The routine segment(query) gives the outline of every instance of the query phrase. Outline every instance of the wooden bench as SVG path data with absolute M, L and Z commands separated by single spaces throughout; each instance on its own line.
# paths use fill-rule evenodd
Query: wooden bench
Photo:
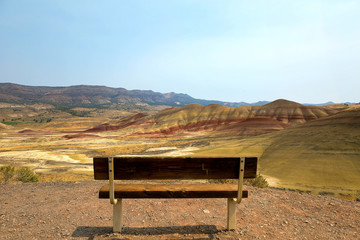
M 103 186 L 99 192 L 99 198 L 108 198 L 113 206 L 113 232 L 121 232 L 122 206 L 122 199 L 127 198 L 228 198 L 227 229 L 234 230 L 236 226 L 236 204 L 241 202 L 241 199 L 249 196 L 247 190 L 243 190 L 243 178 L 256 178 L 257 162 L 257 157 L 227 157 L 215 158 L 165 157 L 97 157 L 93 159 L 94 173 L 95 180 L 109 180 L 109 184 Z M 141 184 L 115 184 L 113 180 L 173 180 L 176 179 L 185 180 L 206 179 L 238 179 L 237 184 L 174 184 L 158 183 L 152 184 L 147 183 Z

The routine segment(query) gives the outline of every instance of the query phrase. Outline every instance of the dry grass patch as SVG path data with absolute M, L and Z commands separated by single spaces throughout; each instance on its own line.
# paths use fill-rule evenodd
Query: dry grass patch
M 49 182 L 68 181 L 87 181 L 94 180 L 94 177 L 92 172 L 82 171 L 67 171 L 69 172 L 57 173 L 39 173 L 39 181 L 42 182 Z

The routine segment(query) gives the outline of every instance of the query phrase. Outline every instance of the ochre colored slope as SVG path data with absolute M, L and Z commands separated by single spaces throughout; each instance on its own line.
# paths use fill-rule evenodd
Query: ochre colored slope
M 355 196 L 356 191 L 360 190 L 360 109 L 356 110 L 348 110 L 342 111 L 334 115 L 311 121 L 304 124 L 292 126 L 281 131 L 244 138 L 238 138 L 234 137 L 230 134 L 223 138 L 219 138 L 210 145 L 202 148 L 195 152 L 196 156 L 259 156 L 259 173 L 267 177 L 272 186 L 309 191 L 316 193 L 333 195 L 342 194 L 348 194 Z
M 257 117 L 255 118 L 248 118 L 245 120 L 241 122 L 230 124 L 223 126 L 217 129 L 219 133 L 220 132 L 224 134 L 231 135 L 255 135 L 267 133 L 282 130 L 288 127 L 290 125 L 271 118 L 265 118 Z
M 342 190 L 349 191 L 359 189 L 360 177 L 360 110 L 352 110 L 350 111 L 343 111 L 337 114 L 310 122 L 303 125 L 281 131 L 269 136 L 270 145 L 264 152 L 261 158 L 260 164 L 263 170 L 263 174 L 280 179 L 282 186 L 296 186 L 301 189 L 305 189 L 310 186 L 319 188 L 318 192 L 323 191 L 336 192 Z
M 304 123 L 308 121 L 313 120 L 333 114 L 337 112 L 336 110 L 327 107 L 323 107 L 308 105 L 302 105 L 298 103 L 286 100 L 281 99 L 259 107 L 253 111 L 254 117 L 269 117 L 280 121 L 284 123 L 291 123 L 289 124 L 298 123 Z
M 246 107 L 232 108 L 214 104 L 205 106 L 198 104 L 191 104 L 181 108 L 175 108 L 164 110 L 153 116 L 153 120 L 157 128 L 177 127 L 180 129 L 188 130 L 192 131 L 208 129 L 213 129 L 219 126 L 230 123 L 244 121 L 248 116 L 248 111 Z
M 173 134 L 182 131 L 210 131 L 223 132 L 227 134 L 242 135 L 250 135 L 266 133 L 283 129 L 288 127 L 293 124 L 303 123 L 312 120 L 327 116 L 336 112 L 330 108 L 314 106 L 306 106 L 293 102 L 285 100 L 278 100 L 271 103 L 261 106 L 228 107 L 220 105 L 214 104 L 204 106 L 199 104 L 190 104 L 180 108 L 171 108 L 163 110 L 153 115 L 147 116 L 144 114 L 137 114 L 120 120 L 111 124 L 107 123 L 98 126 L 88 130 L 88 132 L 111 131 L 115 130 L 126 129 L 133 133 L 144 133 L 148 134 L 155 133 Z
M 148 115 L 143 113 L 140 113 L 132 115 L 130 117 L 126 117 L 120 120 L 115 122 L 114 124 L 104 123 L 100 125 L 96 126 L 85 131 L 86 132 L 96 132 L 111 131 L 123 129 L 127 127 L 132 126 L 141 125 L 142 121 L 143 118 Z

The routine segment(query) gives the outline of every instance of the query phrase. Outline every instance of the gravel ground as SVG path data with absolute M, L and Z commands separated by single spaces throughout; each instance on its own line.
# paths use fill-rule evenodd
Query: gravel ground
M 335 198 L 269 189 L 260 189 L 249 187 L 249 198 L 244 200 L 237 208 L 237 231 L 226 231 L 226 218 L 227 214 L 226 199 L 123 199 L 123 232 L 119 234 L 112 234 L 112 207 L 108 200 L 98 199 L 98 191 L 105 181 L 85 181 L 81 182 L 34 183 L 12 183 L 0 184 L 0 239 L 119 239 L 360 239 L 360 202 L 349 201 Z

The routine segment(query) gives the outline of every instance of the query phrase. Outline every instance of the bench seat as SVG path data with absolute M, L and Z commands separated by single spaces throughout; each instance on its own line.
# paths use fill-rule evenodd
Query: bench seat
M 116 199 L 127 198 L 236 198 L 238 193 L 238 184 L 114 184 L 114 196 Z M 99 192 L 99 198 L 110 198 L 109 190 L 111 185 L 107 184 L 102 187 Z M 242 197 L 247 199 L 248 195 L 248 191 L 244 189 L 242 191 Z

